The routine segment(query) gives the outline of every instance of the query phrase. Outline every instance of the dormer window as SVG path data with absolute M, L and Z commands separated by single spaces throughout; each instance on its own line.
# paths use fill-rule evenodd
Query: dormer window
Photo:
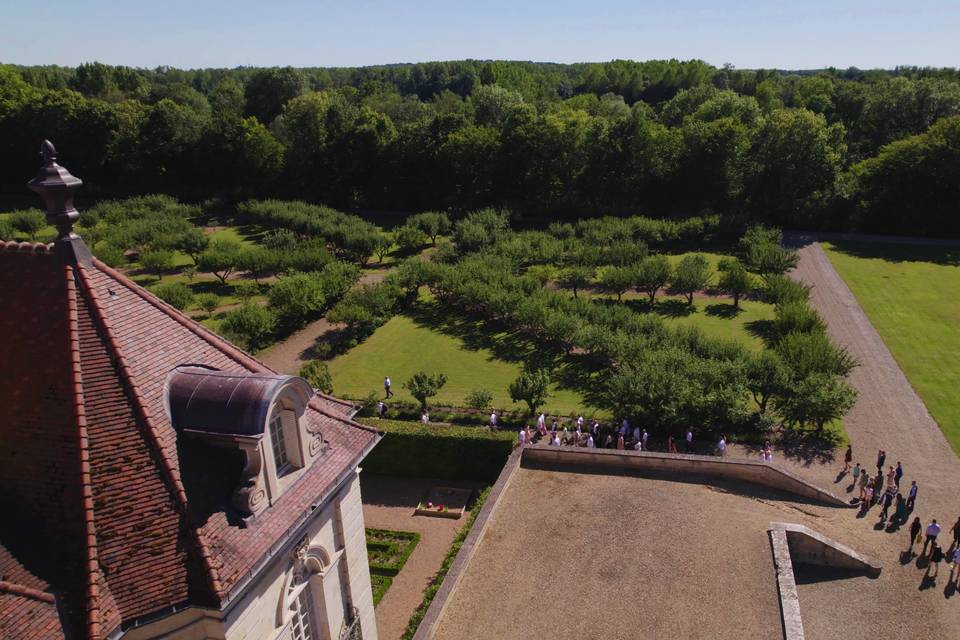
M 253 515 L 271 504 L 306 471 L 323 450 L 322 437 L 307 412 L 307 406 L 314 392 L 306 381 L 299 377 L 279 375 L 225 372 L 193 366 L 182 366 L 171 372 L 167 384 L 168 411 L 174 427 L 180 432 L 214 445 L 241 449 L 244 455 L 244 467 L 232 497 L 232 504 L 245 515 Z

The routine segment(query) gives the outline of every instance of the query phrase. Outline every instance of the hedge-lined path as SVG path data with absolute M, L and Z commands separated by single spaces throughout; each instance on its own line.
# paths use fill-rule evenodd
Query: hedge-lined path
M 440 567 L 452 543 L 458 529 L 467 522 L 468 512 L 458 519 L 453 519 L 412 515 L 425 491 L 434 486 L 481 488 L 483 483 L 370 475 L 361 473 L 361 489 L 366 527 L 418 532 L 421 536 L 420 541 L 376 608 L 376 615 L 379 637 L 383 640 L 397 640 L 401 638 L 411 616 L 422 601 L 424 591 Z
M 323 317 L 311 323 L 282 341 L 257 354 L 258 359 L 277 371 L 287 374 L 296 375 L 303 364 L 314 358 L 313 349 L 315 345 L 326 333 L 343 327 L 344 325 L 330 323 Z M 385 278 L 389 270 L 364 273 L 358 280 L 355 286 L 359 286 L 379 283 Z

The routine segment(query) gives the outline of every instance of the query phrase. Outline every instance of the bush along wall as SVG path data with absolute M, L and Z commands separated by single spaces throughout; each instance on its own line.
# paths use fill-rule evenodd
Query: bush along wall
M 436 426 L 389 420 L 367 420 L 366 423 L 384 432 L 385 437 L 364 461 L 364 471 L 371 474 L 437 478 L 455 480 L 495 481 L 513 449 L 515 438 L 511 431 L 489 431 L 485 429 L 442 425 Z

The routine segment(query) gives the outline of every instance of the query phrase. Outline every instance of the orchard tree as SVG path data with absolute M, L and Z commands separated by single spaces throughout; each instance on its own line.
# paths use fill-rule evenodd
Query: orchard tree
M 426 411 L 428 407 L 428 399 L 437 395 L 439 391 L 447 382 L 447 378 L 445 374 L 441 373 L 428 374 L 423 371 L 417 371 L 413 376 L 403 383 L 403 387 L 407 389 L 415 399 L 420 402 L 421 411 Z
M 668 284 L 672 273 L 669 261 L 666 256 L 657 254 L 647 257 L 639 263 L 636 274 L 635 283 L 637 290 L 646 294 L 649 298 L 650 305 L 654 304 L 657 292 Z
M 438 236 L 449 234 L 452 228 L 451 222 L 447 214 L 443 212 L 429 211 L 411 216 L 407 219 L 405 224 L 411 224 L 419 229 L 430 238 L 431 245 L 435 247 Z
M 791 378 L 791 371 L 776 352 L 769 350 L 765 350 L 760 353 L 749 358 L 746 365 L 746 386 L 753 396 L 761 416 L 766 413 L 770 399 L 784 392 L 789 386 Z
M 162 275 L 163 271 L 171 269 L 173 265 L 174 257 L 173 252 L 163 249 L 149 249 L 140 254 L 139 261 L 142 267 L 147 271 L 156 273 L 158 280 L 162 279 Z
M 550 382 L 550 375 L 546 369 L 526 369 L 509 385 L 509 392 L 512 402 L 522 401 L 526 403 L 531 415 L 535 414 L 538 407 L 542 405 L 549 395 L 548 389 Z
M 797 424 L 803 427 L 811 423 L 815 425 L 818 433 L 822 432 L 826 423 L 842 418 L 853 406 L 857 397 L 857 392 L 840 376 L 823 373 L 814 373 L 795 384 L 791 392 L 777 401 L 778 410 L 787 422 Z
M 299 371 L 299 376 L 305 379 L 313 388 L 317 389 L 326 394 L 333 394 L 333 385 L 332 378 L 327 364 L 320 360 L 311 360 L 303 365 Z
M 276 318 L 269 310 L 261 306 L 248 303 L 226 314 L 220 325 L 221 330 L 227 338 L 239 344 L 246 349 L 255 350 L 267 344 L 276 326 Z
M 242 247 L 238 241 L 224 240 L 213 240 L 207 249 L 198 256 L 197 266 L 200 271 L 212 273 L 225 285 L 227 279 L 241 264 Z
M 559 283 L 562 288 L 571 290 L 576 298 L 578 290 L 583 289 L 590 285 L 592 280 L 594 271 L 591 267 L 581 266 L 572 266 L 562 270 L 559 275 Z
M 193 261 L 196 264 L 200 255 L 207 249 L 210 243 L 209 237 L 200 229 L 196 227 L 192 227 L 180 236 L 176 244 L 176 248 L 189 256 Z
M 151 289 L 152 293 L 175 308 L 181 310 L 185 309 L 192 304 L 194 298 L 191 290 L 185 285 L 181 283 L 169 283 L 159 285 Z
M 688 305 L 692 305 L 694 294 L 708 286 L 711 274 L 709 262 L 702 254 L 685 255 L 675 268 L 671 284 L 672 288 L 687 297 Z
M 629 267 L 623 267 L 610 266 L 602 268 L 599 272 L 598 282 L 605 291 L 615 294 L 618 302 L 622 302 L 622 295 L 634 285 L 636 277 L 633 269 Z
M 718 269 L 720 273 L 718 284 L 718 288 L 724 293 L 734 298 L 734 307 L 739 309 L 739 302 L 741 297 L 751 291 L 753 286 L 753 282 L 751 276 L 744 267 L 740 261 L 735 258 L 723 258 L 718 265 Z

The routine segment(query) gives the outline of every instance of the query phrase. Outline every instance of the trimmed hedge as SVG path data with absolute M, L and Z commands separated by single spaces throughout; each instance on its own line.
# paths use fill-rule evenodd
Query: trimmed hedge
M 420 534 L 416 532 L 410 532 L 370 528 L 366 528 L 366 536 L 370 571 L 382 575 L 396 576 L 402 568 L 420 540 Z M 380 555 L 393 559 L 388 562 L 379 562 L 375 559 Z
M 373 603 L 375 608 L 392 584 L 393 577 L 382 575 L 372 574 L 370 575 L 373 594 Z
M 391 420 L 366 419 L 362 422 L 385 432 L 385 437 L 365 460 L 363 466 L 365 471 L 372 474 L 495 482 L 514 446 L 515 436 L 512 431 L 493 431 L 480 427 L 463 427 L 448 425 L 424 425 L 418 422 L 406 422 Z

